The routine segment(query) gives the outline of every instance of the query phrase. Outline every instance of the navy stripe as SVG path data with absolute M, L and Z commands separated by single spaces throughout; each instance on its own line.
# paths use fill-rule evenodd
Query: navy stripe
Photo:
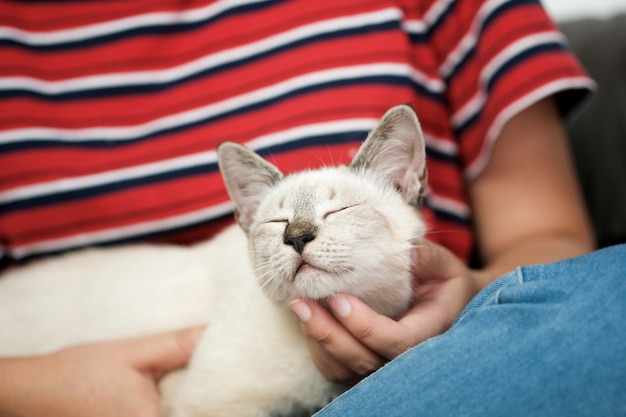
M 504 12 L 509 10 L 513 8 L 530 5 L 535 5 L 541 8 L 543 7 L 538 0 L 513 0 L 505 3 L 501 5 L 490 14 L 484 22 L 481 31 L 490 24 L 495 19 Z
M 440 94 L 424 91 L 423 87 L 407 77 L 391 75 L 381 75 L 350 79 L 344 79 L 300 88 L 281 95 L 247 105 L 231 111 L 226 112 L 187 124 L 166 129 L 147 135 L 137 137 L 133 139 L 113 140 L 104 138 L 74 142 L 67 142 L 56 140 L 46 140 L 34 137 L 30 139 L 0 144 L 0 152 L 8 152 L 33 148 L 62 147 L 98 148 L 110 148 L 140 141 L 193 128 L 211 122 L 229 117 L 237 116 L 243 113 L 265 108 L 281 101 L 298 96 L 322 90 L 362 84 L 380 84 L 405 86 L 416 89 L 421 94 L 440 102 L 444 99 Z
M 272 2 L 255 3 L 240 5 L 223 11 L 204 20 L 186 23 L 164 24 L 145 26 L 133 28 L 110 34 L 96 36 L 88 39 L 78 40 L 70 40 L 60 43 L 49 45 L 32 45 L 23 41 L 12 39 L 4 39 L 0 38 L 0 47 L 22 47 L 42 53 L 93 47 L 103 44 L 117 41 L 135 36 L 156 35 L 168 35 L 174 33 L 181 33 L 192 31 L 225 18 L 238 14 L 242 14 L 252 12 L 274 6 L 278 3 L 282 3 L 286 0 L 276 0 Z
M 424 44 L 429 42 L 428 35 L 424 33 L 408 33 L 411 43 L 416 44 Z
M 274 145 L 256 151 L 260 156 L 264 157 L 273 156 L 279 153 L 285 153 L 293 151 L 300 151 L 306 148 L 321 145 L 332 145 L 346 143 L 362 143 L 368 135 L 369 131 L 355 131 L 351 132 L 332 134 L 318 135 L 300 138 L 300 139 Z
M 492 76 L 489 80 L 486 87 L 487 91 L 491 91 L 500 78 L 505 75 L 508 71 L 517 66 L 523 61 L 534 55 L 538 55 L 542 53 L 548 53 L 560 51 L 565 51 L 566 47 L 562 43 L 554 41 L 537 45 L 531 48 L 525 50 L 521 53 L 517 55 L 512 59 L 504 63 Z
M 432 159 L 448 163 L 455 166 L 460 166 L 459 157 L 456 153 L 452 155 L 447 153 L 442 152 L 426 145 L 426 155 L 428 159 Z
M 155 174 L 139 178 L 123 179 L 116 182 L 68 191 L 55 193 L 51 195 L 38 196 L 33 198 L 0 204 L 0 214 L 5 214 L 19 210 L 24 210 L 41 207 L 41 206 L 59 204 L 75 200 L 91 198 L 127 189 L 165 182 L 180 178 L 213 173 L 218 171 L 217 161 L 208 163 Z M 354 131 L 354 132 L 304 137 L 287 143 L 269 147 L 260 151 L 260 155 L 271 155 L 317 145 L 324 145 L 360 142 L 367 136 L 368 131 Z
M 438 209 L 432 209 L 434 213 L 437 218 L 445 221 L 455 223 L 467 227 L 471 226 L 471 221 L 469 218 L 461 217 L 455 214 Z
M 422 202 L 423 206 L 427 208 L 432 211 L 437 218 L 445 221 L 455 223 L 466 227 L 471 226 L 471 219 L 454 214 L 432 206 L 429 201 L 428 196 L 425 196 Z

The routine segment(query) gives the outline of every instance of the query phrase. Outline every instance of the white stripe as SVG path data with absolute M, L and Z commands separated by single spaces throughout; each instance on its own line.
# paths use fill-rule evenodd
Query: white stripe
M 424 138 L 426 143 L 428 147 L 433 149 L 437 151 L 450 156 L 454 156 L 458 154 L 458 144 L 455 142 L 449 139 L 434 136 L 424 132 Z
M 433 208 L 445 212 L 450 213 L 460 218 L 465 219 L 469 218 L 471 211 L 468 205 L 464 203 L 445 197 L 429 193 L 427 195 L 428 205 Z
M 80 234 L 62 238 L 46 240 L 15 247 L 10 252 L 15 259 L 20 259 L 30 255 L 63 250 L 77 247 L 109 242 L 141 235 L 188 226 L 212 219 L 227 214 L 232 211 L 233 204 L 229 201 L 218 205 L 172 217 L 144 222 L 105 230 Z
M 435 22 L 439 20 L 443 14 L 448 8 L 448 6 L 458 0 L 439 0 L 433 4 L 430 8 L 424 15 L 424 19 L 426 23 L 431 27 Z
M 378 124 L 378 119 L 374 118 L 359 118 L 357 119 L 350 119 L 320 123 L 301 126 L 257 137 L 245 143 L 246 146 L 255 150 L 266 148 L 281 144 L 292 142 L 297 139 L 314 136 L 362 131 L 367 132 L 374 128 Z
M 454 127 L 459 127 L 472 117 L 481 111 L 485 104 L 488 98 L 487 86 L 493 76 L 502 66 L 521 53 L 529 49 L 538 45 L 554 42 L 565 43 L 565 38 L 558 32 L 551 31 L 531 35 L 521 39 L 511 44 L 497 55 L 488 63 L 484 67 L 479 77 L 479 90 L 462 106 L 453 115 L 451 120 Z
M 449 54 L 439 68 L 439 72 L 444 79 L 449 76 L 466 55 L 470 51 L 474 48 L 477 42 L 480 28 L 488 17 L 499 7 L 510 0 L 493 0 L 485 2 L 476 15 L 469 30 L 456 46 Z
M 8 27 L 0 26 L 0 39 L 7 39 L 34 46 L 47 46 L 86 40 L 109 35 L 139 28 L 160 25 L 170 26 L 206 20 L 223 12 L 243 5 L 263 2 L 268 0 L 222 0 L 206 6 L 185 11 L 157 12 L 147 13 L 99 23 L 68 29 L 64 29 L 41 32 L 34 32 Z
M 306 25 L 254 42 L 212 54 L 184 64 L 166 69 L 105 74 L 55 81 L 50 81 L 29 77 L 0 77 L 0 89 L 22 89 L 50 95 L 124 86 L 168 83 L 180 80 L 198 73 L 226 64 L 242 60 L 261 53 L 274 50 L 288 44 L 322 34 L 336 32 L 341 30 L 381 23 L 400 19 L 400 11 L 395 8 L 389 8 L 376 11 L 352 16 L 336 18 Z
M 499 113 L 487 132 L 484 144 L 479 155 L 466 169 L 464 175 L 466 179 L 471 180 L 477 177 L 483 170 L 490 159 L 493 146 L 499 135 L 504 125 L 515 115 L 542 99 L 561 91 L 569 89 L 584 88 L 595 90 L 595 84 L 587 78 L 583 77 L 561 79 L 545 85 L 510 104 Z
M 299 76 L 247 93 L 194 109 L 152 120 L 145 123 L 133 126 L 113 127 L 100 127 L 76 129 L 64 129 L 43 127 L 23 128 L 7 130 L 0 132 L 0 144 L 27 141 L 32 139 L 69 142 L 78 142 L 98 140 L 125 141 L 152 134 L 164 130 L 182 126 L 196 122 L 256 103 L 276 97 L 301 88 L 322 84 L 332 81 L 351 79 L 357 79 L 361 77 L 387 75 L 411 77 L 415 82 L 426 80 L 432 90 L 441 91 L 444 87 L 440 80 L 427 78 L 407 64 L 385 63 L 336 68 L 310 73 Z
M 7 203 L 54 194 L 99 186 L 192 167 L 216 163 L 217 159 L 216 151 L 205 151 L 171 159 L 139 165 L 127 168 L 112 170 L 100 173 L 70 178 L 61 179 L 14 188 L 0 193 L 0 203 Z M 306 125 L 257 137 L 247 142 L 246 145 L 255 149 L 291 142 L 304 137 L 359 131 L 367 132 L 376 125 L 377 119 L 362 118 L 364 119 L 349 119 Z
M 407 19 L 402 22 L 402 27 L 404 31 L 410 34 L 423 34 L 427 32 L 429 27 L 427 25 L 425 21 L 416 19 Z

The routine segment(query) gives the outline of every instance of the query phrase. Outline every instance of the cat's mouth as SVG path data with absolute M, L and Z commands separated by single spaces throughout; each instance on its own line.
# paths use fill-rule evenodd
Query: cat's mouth
M 318 269 L 311 265 L 306 262 L 302 261 L 295 271 L 294 278 L 299 274 L 310 270 L 317 269 Z
M 336 292 L 331 283 L 335 281 L 335 278 L 331 272 L 302 260 L 294 273 L 292 280 L 294 294 L 304 298 L 321 300 L 328 297 Z
M 303 258 L 300 262 L 293 275 L 293 280 L 295 280 L 298 275 L 305 274 L 308 276 L 310 276 L 314 274 L 318 276 L 329 276 L 333 277 L 340 276 L 344 273 L 349 273 L 353 272 L 353 268 L 344 268 L 340 271 L 331 267 L 324 266 L 320 266 L 319 264 L 312 263 Z
M 309 275 L 310 273 L 314 273 L 314 272 L 327 274 L 330 272 L 320 267 L 307 262 L 303 260 L 299 263 L 301 264 L 296 268 L 293 279 L 295 280 L 299 275 L 305 274 Z

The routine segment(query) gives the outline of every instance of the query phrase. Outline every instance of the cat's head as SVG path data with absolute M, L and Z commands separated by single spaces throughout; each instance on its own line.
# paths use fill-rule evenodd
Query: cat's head
M 229 193 L 234 202 L 237 221 L 248 236 L 251 260 L 260 285 L 271 299 L 280 303 L 286 303 L 295 296 L 322 300 L 336 293 L 353 293 L 380 313 L 395 317 L 404 310 L 411 301 L 412 287 L 410 248 L 424 237 L 425 226 L 419 212 L 419 202 L 426 186 L 425 153 L 423 136 L 417 119 L 412 109 L 402 104 L 388 111 L 367 138 L 349 166 L 331 167 L 301 172 L 285 176 L 274 166 L 249 149 L 234 143 L 223 143 L 218 150 L 219 166 Z

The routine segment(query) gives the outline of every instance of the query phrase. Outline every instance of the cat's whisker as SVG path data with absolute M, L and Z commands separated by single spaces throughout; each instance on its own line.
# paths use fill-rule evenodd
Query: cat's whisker
M 327 165 L 325 161 L 321 158 L 319 154 L 308 149 L 301 150 L 311 155 L 317 159 L 320 163 L 319 167 L 326 167 Z
M 261 285 L 263 286 L 266 285 L 273 280 L 276 276 L 275 271 L 269 270 L 262 273 L 259 272 L 259 270 L 255 270 L 256 274 L 255 281 Z
M 270 269 L 263 273 L 259 273 L 257 270 L 256 280 L 262 290 L 269 292 L 269 298 L 274 299 L 276 298 L 279 287 L 278 285 L 273 285 L 275 280 L 279 279 L 280 275 L 279 271 L 272 270 Z

